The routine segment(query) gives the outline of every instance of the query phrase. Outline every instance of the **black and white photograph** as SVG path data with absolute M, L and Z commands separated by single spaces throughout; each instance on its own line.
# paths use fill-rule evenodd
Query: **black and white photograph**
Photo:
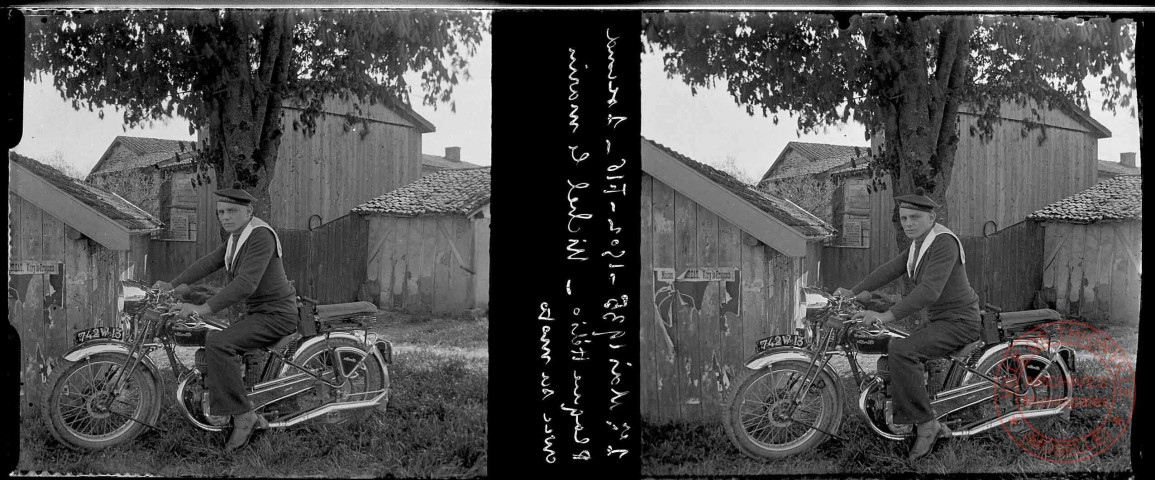
M 1135 74 L 1136 23 L 1126 18 L 1024 14 L 978 15 L 704 11 L 643 12 L 642 98 L 641 397 L 642 476 L 757 475 L 1042 474 L 1130 472 L 1141 265 L 1141 172 Z
M 9 153 L 9 227 L 8 318 L 19 337 L 19 408 L 18 472 L 212 477 L 473 477 L 487 475 L 490 205 L 491 11 L 458 9 L 28 9 L 5 11 L 23 30 L 23 138 Z
M 4 334 L 5 466 L 12 475 L 205 477 L 460 478 L 1013 477 L 1142 478 L 1138 369 L 1142 256 L 1142 122 L 1150 11 L 1139 7 L 902 6 L 698 4 L 676 2 L 629 5 L 369 4 L 17 7 L 4 9 L 0 134 L 8 151 L 8 325 Z

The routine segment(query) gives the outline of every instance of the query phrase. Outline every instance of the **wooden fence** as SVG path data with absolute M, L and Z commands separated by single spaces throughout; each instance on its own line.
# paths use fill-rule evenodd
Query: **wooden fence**
M 1036 292 L 1042 288 L 1043 278 L 1044 230 L 1034 221 L 1024 221 L 1000 231 L 988 237 L 960 236 L 966 256 L 966 270 L 973 289 L 978 293 L 981 304 L 990 303 L 1006 310 L 1030 309 Z M 872 270 L 882 264 L 871 260 L 870 249 L 827 247 L 823 249 L 822 273 L 823 287 L 831 290 L 837 287 L 851 287 Z M 877 239 L 877 241 L 891 241 L 891 239 Z
M 293 281 L 298 294 L 308 296 L 325 303 L 356 301 L 361 284 L 366 280 L 366 268 L 364 257 L 367 250 L 367 229 L 365 220 L 357 215 L 347 215 L 309 231 L 274 227 L 281 241 L 284 252 L 283 263 L 289 280 Z M 148 280 L 170 280 L 198 258 L 209 253 L 201 242 L 178 242 L 149 240 Z M 223 271 L 219 271 L 202 282 L 222 287 L 224 280 Z
M 288 279 L 293 281 L 298 294 L 310 297 L 324 303 L 350 302 L 357 300 L 360 287 L 366 281 L 367 221 L 360 215 L 349 214 L 311 230 L 277 229 L 285 252 L 283 261 Z

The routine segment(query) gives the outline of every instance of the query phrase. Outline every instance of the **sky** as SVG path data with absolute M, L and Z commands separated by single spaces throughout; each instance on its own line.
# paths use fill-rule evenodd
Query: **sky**
M 187 121 L 179 118 L 156 123 L 150 127 L 124 130 L 122 112 L 106 111 L 103 121 L 95 112 L 73 110 L 69 100 L 62 99 L 51 83 L 51 77 L 46 76 L 42 84 L 25 82 L 23 126 L 23 137 L 13 151 L 32 158 L 47 159 L 59 154 L 63 160 L 85 174 L 89 172 L 116 136 L 122 135 L 181 140 L 195 140 L 195 135 L 190 135 Z M 415 88 L 410 97 L 415 101 L 412 109 L 435 125 L 436 131 L 423 136 L 423 154 L 444 155 L 445 147 L 460 146 L 462 161 L 482 165 L 491 165 L 491 67 L 492 59 L 490 35 L 486 33 L 469 65 L 470 79 L 461 81 L 455 88 L 456 113 L 452 112 L 448 104 L 438 105 L 436 109 L 420 104 L 419 75 L 413 72 L 405 78 Z
M 756 116 L 749 116 L 743 107 L 737 105 L 725 90 L 725 82 L 720 82 L 713 90 L 699 90 L 697 95 L 692 95 L 689 87 L 678 78 L 668 79 L 662 68 L 661 53 L 643 53 L 641 68 L 642 115 L 642 134 L 693 159 L 716 166 L 733 157 L 737 166 L 752 178 L 760 179 L 789 141 L 796 141 L 866 147 L 871 143 L 865 139 L 863 126 L 852 122 L 814 134 L 797 135 L 796 118 L 780 113 L 778 125 L 756 110 Z M 1094 78 L 1083 83 L 1091 93 L 1091 116 L 1113 133 L 1111 137 L 1098 140 L 1098 159 L 1118 162 L 1122 152 L 1139 152 L 1139 121 L 1129 115 L 1130 108 L 1118 110 L 1117 115 L 1100 110 L 1101 98 L 1097 91 L 1098 83 Z M 1137 165 L 1141 165 L 1141 156 L 1137 155 Z

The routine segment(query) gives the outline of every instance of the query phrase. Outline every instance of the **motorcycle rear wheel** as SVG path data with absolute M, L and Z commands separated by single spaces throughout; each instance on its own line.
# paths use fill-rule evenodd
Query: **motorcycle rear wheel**
M 1056 355 L 1053 361 L 1048 364 L 1045 357 L 1038 352 L 1023 346 L 1016 345 L 1008 352 L 987 359 L 977 369 L 989 376 L 1004 381 L 1004 386 L 1013 390 L 1028 392 L 1020 399 L 1007 394 L 997 395 L 997 399 L 984 407 L 984 412 L 991 417 L 1018 410 L 1025 412 L 1057 406 L 1062 401 L 1072 396 L 1072 380 L 1070 372 L 1061 356 Z M 1019 358 L 1027 369 L 1026 385 L 1020 375 Z M 1041 425 L 1049 423 L 1054 417 L 1031 420 Z M 1010 430 L 1026 429 L 1026 425 L 1007 425 Z
M 820 372 L 791 416 L 787 418 L 783 415 L 797 391 L 802 387 L 802 380 L 810 365 L 804 361 L 790 360 L 774 363 L 769 367 L 753 371 L 747 370 L 736 388 L 730 389 L 723 423 L 728 437 L 744 454 L 757 459 L 780 459 L 811 449 L 825 440 L 828 435 L 820 430 L 835 432 L 842 418 L 842 402 L 838 397 L 834 379 L 825 372 Z
M 323 342 L 315 344 L 299 352 L 294 358 L 294 362 L 319 374 L 330 371 L 332 363 L 331 358 L 327 352 L 330 347 L 337 352 L 347 376 L 346 383 L 339 389 L 318 382 L 316 387 L 295 397 L 297 404 L 301 411 L 310 410 L 335 401 L 353 401 L 371 398 L 377 395 L 371 392 L 390 389 L 390 382 L 387 367 L 383 368 L 374 358 L 368 358 L 361 362 L 362 358 L 371 355 L 362 344 L 347 338 L 333 338 L 328 341 L 328 346 Z M 371 408 L 346 410 L 325 420 L 329 423 L 337 424 L 361 420 L 369 415 Z M 285 373 L 290 374 L 297 370 L 287 365 Z
M 121 368 L 130 357 L 119 353 L 99 353 L 76 362 L 69 362 L 54 371 L 51 379 L 52 391 L 42 406 L 42 412 L 54 437 L 62 443 L 72 448 L 94 450 L 107 448 L 130 441 L 147 428 L 145 424 L 155 425 L 160 412 L 159 386 L 143 364 L 137 366 L 125 382 L 120 396 L 106 390 L 121 374 Z

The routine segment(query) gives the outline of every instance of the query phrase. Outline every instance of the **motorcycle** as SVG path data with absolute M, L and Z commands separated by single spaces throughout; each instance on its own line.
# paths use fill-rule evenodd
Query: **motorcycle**
M 118 305 L 122 319 L 119 327 L 99 327 L 76 332 L 76 345 L 63 355 L 65 361 L 52 373 L 50 394 L 42 409 L 54 438 L 73 448 L 102 449 L 129 442 L 148 428 L 164 432 L 157 426 L 165 380 L 149 354 L 163 347 L 175 378 L 175 402 L 181 414 L 192 425 L 205 431 L 222 431 L 230 424 L 230 417 L 211 415 L 208 408 L 210 395 L 205 386 L 205 338 L 209 332 L 223 330 L 226 325 L 196 315 L 184 320 L 168 310 L 189 292 L 186 285 L 172 291 L 157 290 L 131 280 L 122 282 Z M 384 412 L 391 394 L 388 366 L 392 364 L 392 345 L 367 329 L 377 310 L 370 302 L 322 305 L 306 297 L 297 297 L 300 313 L 297 331 L 264 350 L 264 361 L 246 362 L 245 380 L 248 397 L 266 428 L 285 428 L 313 420 L 332 424 L 354 421 L 368 415 L 373 408 Z M 176 354 L 176 347 L 196 347 L 192 369 L 182 363 Z
M 802 289 L 806 304 L 804 326 L 795 334 L 774 335 L 756 341 L 756 353 L 746 360 L 744 376 L 730 392 L 723 421 L 729 439 L 746 455 L 760 459 L 779 459 L 811 449 L 830 437 L 847 440 L 839 434 L 846 395 L 844 384 L 831 365 L 832 357 L 843 356 L 859 392 L 855 409 L 876 436 L 900 442 L 915 437 L 914 426 L 894 423 L 892 401 L 888 393 L 889 377 L 887 347 L 890 341 L 909 335 L 896 327 L 879 325 L 867 328 L 851 317 L 867 306 L 852 298 L 843 298 L 812 288 Z M 1054 332 L 1014 336 L 1062 318 L 1056 311 L 1047 309 L 1005 313 L 988 303 L 983 313 L 980 339 L 927 364 L 926 387 L 937 419 L 951 429 L 953 438 L 971 436 L 1000 426 L 1011 430 L 1026 428 L 1026 420 L 1069 419 L 1073 399 L 1075 351 L 1054 339 Z M 880 354 L 875 373 L 864 372 L 858 361 L 859 354 Z

